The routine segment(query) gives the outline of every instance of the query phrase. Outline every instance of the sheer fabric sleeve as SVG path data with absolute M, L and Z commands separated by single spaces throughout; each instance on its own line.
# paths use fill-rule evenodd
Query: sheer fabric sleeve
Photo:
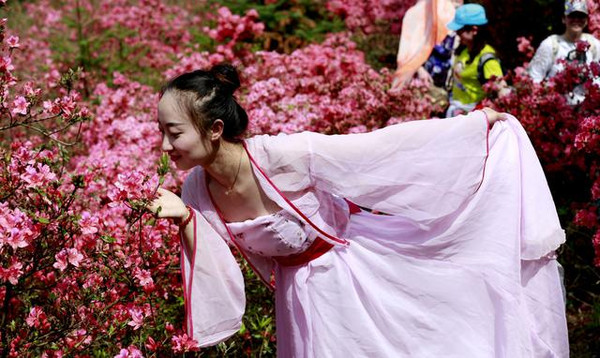
M 483 178 L 487 151 L 488 124 L 484 112 L 478 111 L 468 115 L 451 118 L 406 122 L 390 126 L 368 133 L 329 136 L 311 133 L 308 144 L 311 154 L 310 175 L 317 188 L 351 200 L 359 205 L 391 214 L 397 214 L 416 221 L 425 228 L 433 222 L 455 212 L 465 200 L 476 192 Z
M 400 215 L 419 229 L 432 234 L 446 230 L 452 231 L 467 222 L 485 226 L 489 231 L 518 220 L 522 259 L 537 259 L 551 252 L 564 242 L 564 236 L 542 168 L 529 139 L 517 119 L 509 115 L 507 120 L 496 123 L 490 132 L 485 114 L 480 110 L 467 115 L 450 118 L 408 122 L 394 125 L 368 133 L 341 135 L 326 135 L 308 132 L 289 135 L 261 136 L 252 142 L 265 153 L 264 163 L 268 163 L 269 173 L 283 189 L 298 190 L 309 189 L 333 194 L 350 200 L 358 205 L 394 215 Z
M 226 243 L 197 209 L 199 205 L 193 189 L 197 184 L 192 172 L 185 182 L 182 193 L 182 198 L 184 202 L 194 208 L 195 214 L 193 222 L 194 236 L 186 243 L 182 236 L 181 266 L 186 315 L 186 328 L 189 335 L 198 342 L 201 347 L 213 345 L 222 341 L 239 331 L 243 314 L 245 310 L 245 297 L 243 275 L 229 247 Z
M 546 77 L 550 71 L 554 62 L 553 46 L 552 44 L 553 38 L 551 36 L 542 41 L 529 65 L 528 70 L 529 73 L 534 82 L 539 83 L 543 81 Z

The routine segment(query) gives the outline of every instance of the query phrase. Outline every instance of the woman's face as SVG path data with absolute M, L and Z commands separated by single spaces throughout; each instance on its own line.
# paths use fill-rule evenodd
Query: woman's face
M 176 165 L 178 169 L 185 170 L 190 169 L 198 165 L 207 165 L 214 154 L 213 146 L 207 135 L 199 133 L 179 103 L 181 99 L 176 93 L 168 92 L 162 96 L 158 106 L 158 116 L 159 128 L 162 134 L 162 150 L 168 154 L 170 158 Z
M 566 27 L 566 31 L 572 34 L 579 34 L 583 33 L 588 21 L 588 17 L 585 13 L 576 11 L 566 16 L 564 16 L 563 21 Z
M 475 37 L 478 31 L 478 27 L 476 26 L 464 26 L 464 27 L 457 31 L 457 35 L 459 36 L 461 44 L 466 46 L 470 48 L 474 42 Z

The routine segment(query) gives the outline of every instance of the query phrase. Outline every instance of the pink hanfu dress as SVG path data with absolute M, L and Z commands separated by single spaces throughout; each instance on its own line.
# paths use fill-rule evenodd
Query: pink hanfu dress
M 283 209 L 279 212 L 238 223 L 224 223 L 208 195 L 203 169 L 196 168 L 185 181 L 182 198 L 196 210 L 194 239 L 181 251 L 188 333 L 203 346 L 215 344 L 238 332 L 245 306 L 243 278 L 229 246 L 237 247 L 268 286 L 274 282 L 276 305 L 277 355 L 284 357 L 568 357 L 568 347 L 564 303 L 554 250 L 565 240 L 541 167 L 526 135 L 516 119 L 496 123 L 490 132 L 482 111 L 465 116 L 399 124 L 365 134 L 330 136 L 313 133 L 255 137 L 244 142 L 257 179 L 265 193 Z M 308 249 L 315 240 L 323 240 L 334 247 L 309 263 L 286 267 L 273 258 L 299 254 Z M 351 214 L 345 199 L 390 215 L 378 215 L 363 211 Z

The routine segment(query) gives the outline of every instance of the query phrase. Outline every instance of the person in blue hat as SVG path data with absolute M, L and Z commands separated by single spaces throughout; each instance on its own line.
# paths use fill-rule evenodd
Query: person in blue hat
M 446 26 L 456 32 L 460 40 L 460 45 L 457 49 L 453 69 L 453 83 L 450 104 L 447 113 L 448 117 L 468 112 L 474 109 L 479 102 L 486 96 L 482 86 L 493 77 L 502 78 L 503 72 L 499 60 L 493 47 L 488 44 L 488 34 L 487 27 L 488 21 L 485 10 L 480 4 L 466 4 L 457 8 L 454 19 Z

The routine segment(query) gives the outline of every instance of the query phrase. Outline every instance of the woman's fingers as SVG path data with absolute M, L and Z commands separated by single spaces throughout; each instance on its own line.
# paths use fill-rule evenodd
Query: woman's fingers
M 157 192 L 157 196 L 148 207 L 149 210 L 154 213 L 159 217 L 163 218 L 175 218 L 179 219 L 187 215 L 187 209 L 181 198 L 172 192 L 168 190 L 162 188 L 158 188 Z
M 486 107 L 481 110 L 486 114 L 486 115 L 488 122 L 491 127 L 494 123 L 500 120 L 505 120 L 509 117 L 504 113 L 500 113 L 490 108 Z

